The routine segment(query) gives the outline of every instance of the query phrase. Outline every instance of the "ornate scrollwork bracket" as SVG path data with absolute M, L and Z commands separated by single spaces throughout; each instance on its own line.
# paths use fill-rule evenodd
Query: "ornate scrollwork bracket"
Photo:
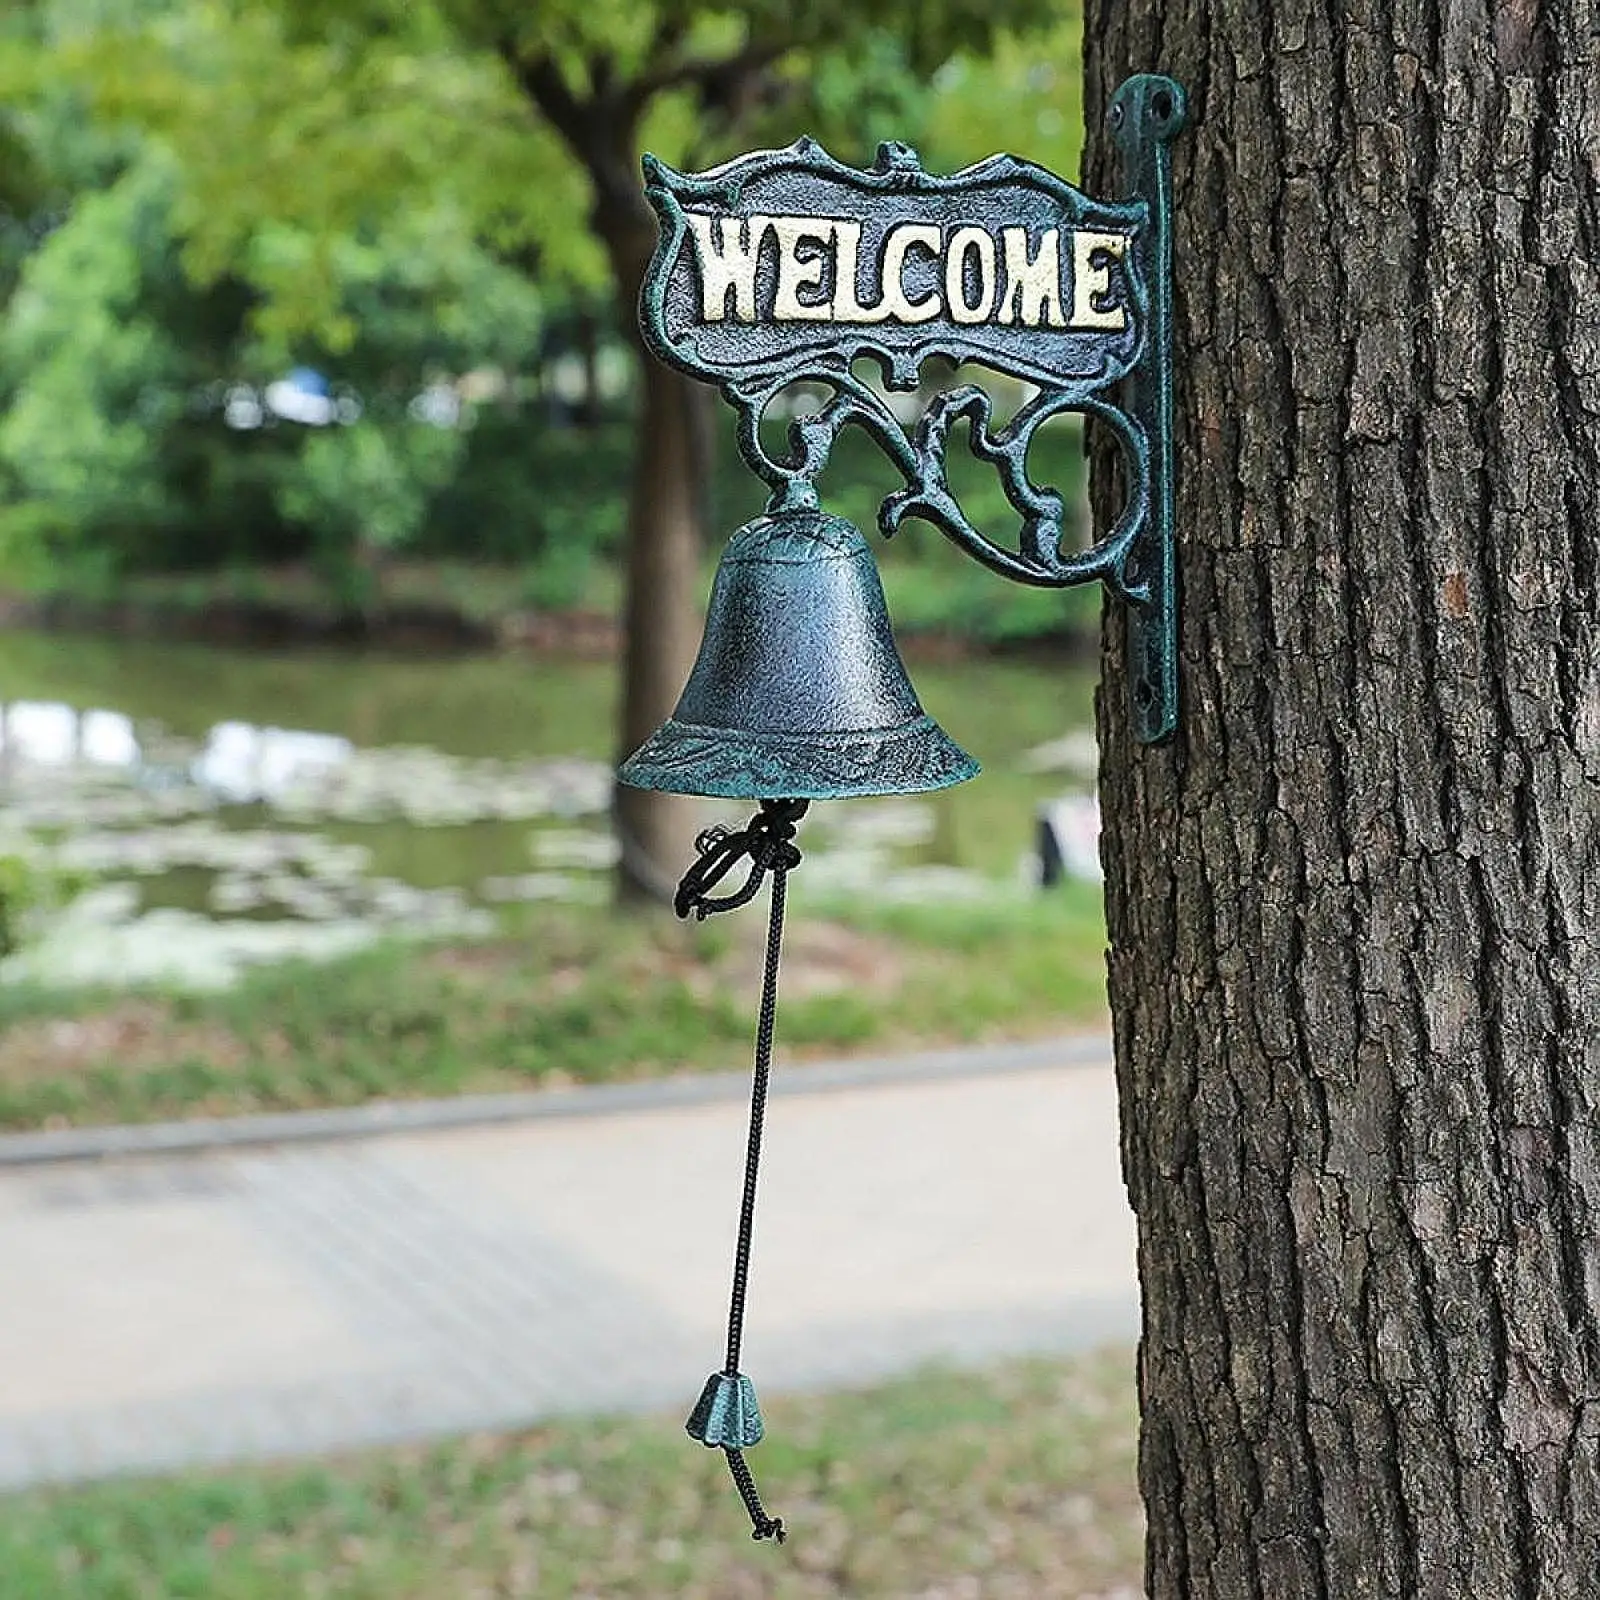
M 741 454 L 771 490 L 770 511 L 817 506 L 816 481 L 843 426 L 855 424 L 871 436 L 907 481 L 881 503 L 877 523 L 887 537 L 911 517 L 931 523 L 985 566 L 1017 582 L 1054 588 L 1101 580 L 1127 604 L 1131 714 L 1140 740 L 1159 741 L 1175 728 L 1178 704 L 1173 506 L 1170 143 L 1185 124 L 1184 94 L 1171 78 L 1141 74 L 1121 84 L 1108 111 L 1122 159 L 1124 200 L 1099 202 L 1040 167 L 999 155 L 947 177 L 928 174 L 908 146 L 885 143 L 870 170 L 844 167 L 808 138 L 782 150 L 748 154 L 702 174 L 683 174 L 646 155 L 646 191 L 662 230 L 641 294 L 641 325 L 649 345 L 667 364 L 719 388 L 738 411 Z M 1072 550 L 1062 495 L 1031 480 L 1026 459 L 1039 426 L 1068 411 L 1095 418 L 1111 429 L 1121 449 L 1127 498 L 1112 528 L 1088 549 Z M 1007 499 L 1021 519 L 1015 549 L 995 543 L 972 524 L 949 487 L 945 462 L 952 429 L 966 422 L 972 455 L 996 468 Z M 936 393 L 909 433 L 884 392 L 913 390 L 928 357 L 978 365 L 1033 385 L 1036 392 L 998 426 L 990 393 L 972 382 Z M 819 411 L 790 421 L 786 454 L 771 451 L 761 421 L 779 392 L 800 382 L 831 392 Z M 877 363 L 881 386 L 857 370 L 863 357 Z

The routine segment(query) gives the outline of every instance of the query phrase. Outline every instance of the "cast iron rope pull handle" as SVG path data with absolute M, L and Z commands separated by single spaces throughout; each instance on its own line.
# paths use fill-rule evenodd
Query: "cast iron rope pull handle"
M 706 830 L 697 841 L 701 857 L 684 876 L 674 902 L 678 916 L 700 918 L 749 903 L 769 870 L 773 877 L 766 956 L 756 1042 L 746 1164 L 729 1315 L 726 1360 L 721 1376 L 736 1386 L 740 1383 L 739 1365 L 763 1125 L 769 1081 L 788 872 L 802 860 L 794 841 L 795 825 L 809 807 L 806 800 L 763 800 L 761 811 L 743 831 L 731 832 L 719 827 Z M 775 1538 L 780 1545 L 787 1538 L 782 1519 L 767 1516 L 739 1445 L 722 1444 L 734 1482 L 753 1524 L 753 1539 Z M 746 855 L 753 865 L 744 885 L 732 895 L 714 898 L 707 892 Z

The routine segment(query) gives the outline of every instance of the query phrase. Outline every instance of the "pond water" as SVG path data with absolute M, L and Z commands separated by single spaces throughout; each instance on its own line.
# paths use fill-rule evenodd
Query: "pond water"
M 246 961 L 344 951 L 388 931 L 470 933 L 492 928 L 494 906 L 511 901 L 604 899 L 615 851 L 608 824 L 615 665 L 499 656 L 434 659 L 306 650 L 285 653 L 18 632 L 0 634 L 0 854 L 23 852 L 65 870 L 81 891 L 34 946 L 0 964 L 0 976 L 113 982 L 160 978 L 224 984 Z M 926 707 L 986 768 L 979 780 L 933 796 L 820 807 L 806 823 L 808 886 L 820 893 L 869 888 L 876 898 L 920 899 L 1014 891 L 1026 873 L 1040 803 L 1092 782 L 1091 673 L 1078 666 L 979 661 L 911 668 Z M 708 801 L 707 819 L 741 820 L 741 807 Z

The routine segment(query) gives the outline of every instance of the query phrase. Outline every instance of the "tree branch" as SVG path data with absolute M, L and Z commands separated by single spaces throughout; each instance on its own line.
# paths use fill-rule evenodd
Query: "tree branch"
M 654 61 L 662 61 L 668 59 L 678 50 L 688 31 L 686 19 L 682 16 L 671 16 L 663 14 L 658 20 L 647 59 Z
M 587 108 L 572 92 L 551 56 L 543 54 L 525 60 L 513 40 L 505 39 L 498 43 L 497 50 L 525 95 L 545 117 L 580 159 L 586 162 L 590 119 L 586 114 Z
M 752 42 L 733 55 L 718 57 L 692 57 L 663 61 L 656 66 L 640 73 L 627 88 L 624 96 L 630 104 L 640 108 L 656 94 L 672 88 L 691 86 L 701 89 L 720 88 L 755 75 L 781 57 L 794 43 L 785 37 Z
M 553 57 L 544 52 L 525 58 L 512 40 L 502 40 L 497 48 L 523 94 L 562 138 L 589 178 L 595 194 L 595 226 L 609 247 L 622 232 L 649 230 L 653 217 L 645 203 L 637 168 L 636 137 L 639 111 L 615 91 L 604 88 L 610 70 L 597 72 L 591 63 L 590 95 L 582 97 L 571 88 Z
M 651 53 L 653 61 L 629 81 L 618 82 L 614 59 L 602 54 L 589 57 L 587 94 L 574 89 L 549 51 L 524 55 L 513 38 L 501 38 L 495 47 L 523 94 L 563 140 L 589 176 L 596 195 L 596 222 L 604 236 L 651 221 L 636 171 L 636 135 L 642 114 L 654 96 L 679 87 L 696 91 L 705 111 L 735 118 L 760 74 L 795 44 L 791 37 L 765 38 L 723 56 L 676 56 L 686 29 L 665 22 L 656 30 Z

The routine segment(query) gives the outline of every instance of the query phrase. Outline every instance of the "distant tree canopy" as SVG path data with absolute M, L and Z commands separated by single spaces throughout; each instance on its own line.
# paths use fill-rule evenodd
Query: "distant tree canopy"
M 360 539 L 406 544 L 462 461 L 461 437 L 410 422 L 405 408 L 432 372 L 524 365 L 607 285 L 607 262 L 590 226 L 591 180 L 506 70 L 509 55 L 545 53 L 579 83 L 596 73 L 655 73 L 641 139 L 674 160 L 705 163 L 727 152 L 730 137 L 779 142 L 813 129 L 859 160 L 884 136 L 920 140 L 930 165 L 955 167 L 1009 143 L 1064 171 L 1076 167 L 1080 127 L 1073 18 L 1039 37 L 992 36 L 958 5 L 933 30 L 855 29 L 857 50 L 834 49 L 839 17 L 807 17 L 800 46 L 746 45 L 745 38 L 791 39 L 762 8 L 545 4 L 513 26 L 503 19 L 529 8 L 456 3 L 241 6 L 194 0 L 43 0 L 0 23 L 0 91 L 15 110 L 0 123 L 0 296 L 20 295 L 0 336 L 0 567 L 14 574 L 41 555 L 110 577 L 123 566 L 274 559 L 286 554 L 284 523 L 304 525 L 333 564 Z M 221 427 L 226 385 L 271 380 L 298 362 L 333 372 L 362 398 L 361 433 L 277 428 L 262 436 Z M 734 62 L 771 58 L 749 105 L 729 104 Z M 356 516 L 379 481 L 396 486 L 362 533 Z M 509 472 L 493 468 L 503 503 Z
M 4 57 L 25 94 L 10 126 L 32 182 L 10 205 L 6 237 L 16 245 L 0 349 L 0 569 L 13 577 L 48 569 L 81 587 L 131 567 L 266 561 L 311 552 L 336 585 L 347 584 L 355 554 L 407 541 L 420 527 L 429 497 L 451 478 L 468 436 L 415 418 L 410 408 L 432 375 L 526 364 L 541 335 L 541 296 L 524 272 L 496 257 L 440 207 L 398 206 L 379 225 L 324 238 L 264 210 L 255 219 L 244 254 L 204 270 L 185 258 L 181 219 L 190 190 L 179 150 L 164 140 L 112 116 L 83 116 L 87 91 L 69 75 L 45 69 L 90 47 L 67 26 L 72 8 L 41 8 L 32 35 Z M 338 372 L 348 426 L 277 425 L 256 397 L 297 364 Z M 320 326 L 291 327 L 270 288 L 309 272 L 325 280 L 332 294 Z
M 255 396 L 299 361 L 331 368 L 333 353 L 313 337 L 291 341 L 250 315 L 263 303 L 258 289 L 231 272 L 194 284 L 181 268 L 172 218 L 180 183 L 168 153 L 146 145 L 102 186 L 76 194 L 66 216 L 22 259 L 0 338 L 0 465 L 9 493 L 0 513 L 0 561 L 14 571 L 42 558 L 70 564 L 82 579 L 127 568 L 270 560 L 300 553 L 294 527 L 309 530 L 313 551 L 336 582 L 359 547 L 401 545 L 418 530 L 428 496 L 448 481 L 468 435 L 414 418 L 414 402 L 431 374 L 525 364 L 540 334 L 539 297 L 525 276 L 498 263 L 465 235 L 403 210 L 381 235 L 336 241 L 332 251 L 341 310 L 352 332 L 336 352 L 346 423 L 316 428 L 274 422 Z M 263 255 L 303 258 L 309 243 L 291 224 L 260 228 L 256 245 Z
M 705 166 L 742 145 L 782 143 L 810 131 L 847 160 L 864 160 L 885 136 L 921 142 L 928 160 L 956 166 L 1008 144 L 1066 170 L 1075 168 L 1079 129 L 1075 25 L 1065 0 L 927 0 L 890 16 L 844 0 L 344 0 L 41 0 L 4 26 L 23 44 L 0 70 L 0 100 L 23 104 L 68 92 L 106 127 L 137 129 L 169 164 L 168 221 L 184 274 L 203 290 L 233 281 L 248 289 L 248 334 L 276 352 L 353 352 L 370 333 L 350 270 L 351 252 L 411 247 L 416 264 L 486 258 L 532 282 L 545 303 L 608 290 L 626 331 L 656 230 L 640 186 L 639 153 L 648 147 L 678 166 Z M 638 370 L 634 456 L 623 539 L 625 664 L 618 747 L 631 748 L 671 708 L 697 642 L 708 454 L 703 393 L 648 362 Z M 414 535 L 450 465 L 400 439 L 318 443 L 290 505 L 303 517 L 319 513 L 335 549 L 400 543 Z M 625 883 L 647 883 L 658 898 L 694 830 L 683 805 L 626 790 L 617 797 Z M 445 269 L 428 293 L 471 323 L 476 311 Z M 129 395 L 120 392 L 99 409 L 126 419 Z M 143 470 L 130 434 L 124 472 Z
M 0 86 L 14 105 L 64 87 L 104 125 L 151 133 L 177 158 L 174 222 L 188 271 L 201 282 L 232 272 L 258 289 L 257 326 L 335 345 L 354 336 L 335 253 L 342 238 L 391 225 L 397 209 L 420 209 L 529 271 L 549 289 L 602 284 L 607 262 L 592 229 L 593 183 L 534 94 L 541 83 L 572 102 L 604 104 L 610 119 L 636 118 L 640 142 L 674 162 L 710 163 L 740 143 L 814 133 L 847 159 L 864 159 L 880 137 L 921 141 L 930 164 L 960 165 L 1004 147 L 1074 172 L 1082 135 L 1077 8 L 1057 0 L 1015 0 L 997 6 L 950 0 L 917 8 L 914 20 L 866 21 L 854 0 L 709 5 L 667 0 L 543 0 L 535 7 L 492 0 L 290 0 L 244 5 L 211 0 L 45 0 L 9 26 L 11 48 Z M 290 226 L 306 243 L 297 253 L 263 247 L 262 232 Z

